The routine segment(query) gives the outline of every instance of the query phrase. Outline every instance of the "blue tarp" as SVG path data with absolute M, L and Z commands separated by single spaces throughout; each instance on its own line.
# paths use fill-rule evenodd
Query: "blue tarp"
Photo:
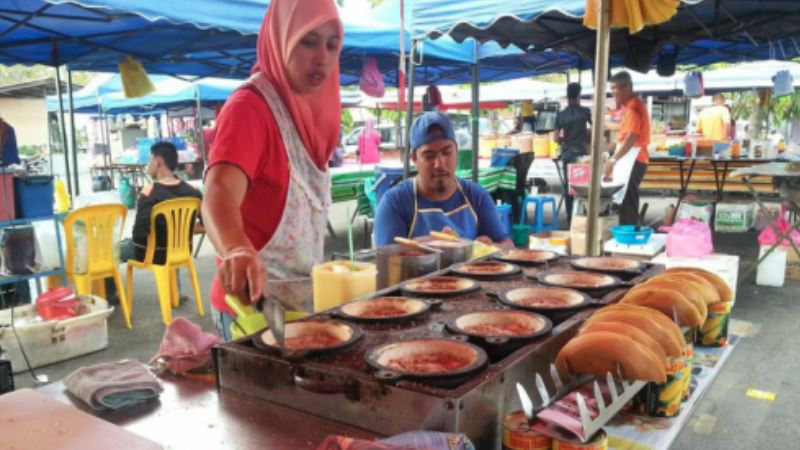
M 631 37 L 626 30 L 612 30 L 611 49 L 611 65 L 644 65 L 656 61 L 660 50 L 678 49 L 677 64 L 704 65 L 719 62 L 738 62 L 774 58 L 788 59 L 800 56 L 800 43 L 795 37 L 800 35 L 800 26 L 798 2 L 783 0 L 683 0 L 676 15 L 669 21 L 656 27 L 648 27 Z M 435 38 L 446 35 L 458 41 L 474 37 L 482 42 L 495 41 L 504 46 L 515 45 L 531 53 L 549 52 L 567 52 L 581 57 L 587 62 L 593 59 L 595 48 L 595 32 L 581 25 L 585 6 L 585 0 L 524 0 L 513 2 L 501 0 L 415 0 L 414 7 L 415 21 L 414 34 L 418 37 L 427 36 Z
M 247 77 L 255 59 L 256 38 L 268 0 L 140 0 L 133 2 L 126 0 L 82 0 L 78 2 L 59 0 L 5 0 L 0 12 L 0 64 L 25 64 L 68 65 L 71 69 L 116 72 L 118 62 L 127 53 L 138 59 L 150 73 L 241 78 Z M 376 57 L 390 85 L 396 84 L 400 31 L 396 22 L 386 23 L 369 18 L 349 18 L 345 17 L 345 46 L 341 60 L 342 84 L 356 84 L 367 55 Z M 418 80 L 443 84 L 469 82 L 469 71 L 464 67 L 475 59 L 473 46 L 448 40 L 423 44 L 419 57 L 423 64 L 416 72 Z M 505 65 L 501 70 L 486 69 L 482 79 L 502 79 L 524 75 Z M 478 52 L 481 58 L 520 52 L 501 49 L 492 43 Z M 532 67 L 521 64 L 516 68 L 530 73 Z M 410 29 L 406 36 L 408 48 L 410 44 Z

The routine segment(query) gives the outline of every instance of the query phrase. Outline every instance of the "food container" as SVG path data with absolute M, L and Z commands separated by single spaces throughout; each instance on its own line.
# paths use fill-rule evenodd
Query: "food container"
M 587 443 L 583 443 L 558 439 L 554 439 L 552 445 L 552 450 L 608 450 L 608 440 L 607 435 L 604 430 L 599 430 Z
M 534 133 L 529 133 L 524 132 L 512 135 L 512 147 L 518 149 L 522 153 L 530 152 L 534 150 Z M 541 150 L 544 152 L 542 157 L 546 158 L 549 153 L 549 148 Z M 540 157 L 540 154 L 535 154 L 535 157 Z
M 439 270 L 440 266 L 440 254 L 399 244 L 394 244 L 377 248 L 377 288 L 381 289 L 395 285 L 405 280 L 418 277 Z
M 685 387 L 686 375 L 686 367 L 684 355 L 668 357 L 666 382 L 662 383 L 648 383 L 634 398 L 634 408 L 641 414 L 656 417 L 672 417 L 677 416 L 680 412 L 680 405 L 682 401 Z
M 448 240 L 437 239 L 430 237 L 421 237 L 423 238 L 414 239 L 424 243 L 426 245 L 442 251 L 439 256 L 440 260 L 440 268 L 448 267 L 451 265 L 461 263 L 472 259 L 474 248 L 474 241 L 461 239 L 452 241 Z
M 548 436 L 533 431 L 523 411 L 515 411 L 505 415 L 503 423 L 502 450 L 550 450 L 551 448 L 553 439 Z
M 492 150 L 497 146 L 497 136 L 493 135 L 485 135 L 479 137 L 479 156 L 486 158 L 490 158 Z
M 727 345 L 728 339 L 728 332 L 731 307 L 731 302 L 719 302 L 708 305 L 708 315 L 706 321 L 699 329 L 694 342 L 698 345 L 706 347 L 721 347 Z
M 58 287 L 50 290 L 40 295 L 36 300 L 36 306 L 38 313 L 44 321 L 57 320 L 61 320 L 74 317 L 78 314 L 80 305 L 72 289 L 68 287 Z
M 634 225 L 617 225 L 610 228 L 611 233 L 617 242 L 621 244 L 634 245 L 639 245 L 646 244 L 649 240 L 653 231 L 651 227 L 643 226 L 637 232 Z
M 360 262 L 338 261 L 332 261 L 315 266 L 312 271 L 314 311 L 318 312 L 332 308 L 350 300 L 375 292 L 377 272 L 375 264 Z

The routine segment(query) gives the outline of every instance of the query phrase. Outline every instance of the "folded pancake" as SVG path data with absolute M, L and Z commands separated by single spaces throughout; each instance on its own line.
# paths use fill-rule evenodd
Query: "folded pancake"
M 707 315 L 707 306 L 701 301 L 698 305 L 702 307 L 702 311 L 698 310 L 698 306 L 689 301 L 683 294 L 678 291 L 645 284 L 642 288 L 630 291 L 622 298 L 621 302 L 653 308 L 661 312 L 669 318 L 676 320 L 679 326 L 687 326 L 692 327 L 702 325 Z
M 656 382 L 666 382 L 665 364 L 650 350 L 645 346 L 623 335 L 615 333 L 602 331 L 597 331 L 579 335 L 568 342 L 557 355 L 556 365 L 561 373 L 605 376 L 609 371 L 613 375 L 628 380 L 640 380 Z
M 618 304 L 601 309 L 588 319 L 586 323 L 597 322 L 618 322 L 635 326 L 655 339 L 668 356 L 680 356 L 683 350 L 684 339 L 678 327 L 661 313 L 653 309 L 629 304 Z
M 599 331 L 611 332 L 623 335 L 645 346 L 649 349 L 662 361 L 667 362 L 667 356 L 664 350 L 658 342 L 647 333 L 634 326 L 625 323 L 615 322 L 592 322 L 584 325 L 578 333 L 583 334 Z
M 713 285 L 717 291 L 721 302 L 729 302 L 733 300 L 733 293 L 727 282 L 717 275 L 711 272 L 697 268 L 673 268 L 665 271 L 664 274 L 681 273 L 690 273 L 701 277 Z
M 679 292 L 694 305 L 702 316 L 707 316 L 707 303 L 704 299 L 703 291 L 693 280 L 682 280 L 672 277 L 667 277 L 663 275 L 652 279 L 642 284 L 636 286 L 628 292 L 632 292 L 647 288 Z
M 721 301 L 717 289 L 709 282 L 705 278 L 693 273 L 687 273 L 664 273 L 658 276 L 661 279 L 676 279 L 683 283 L 690 284 L 701 293 L 702 299 L 707 304 L 717 303 L 717 302 Z

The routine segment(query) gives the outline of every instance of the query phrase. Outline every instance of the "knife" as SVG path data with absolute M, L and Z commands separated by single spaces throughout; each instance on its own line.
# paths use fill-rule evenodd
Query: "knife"
M 260 299 L 256 303 L 256 309 L 262 312 L 267 321 L 272 334 L 282 353 L 285 353 L 284 340 L 285 336 L 284 331 L 284 315 L 285 309 L 277 300 L 269 299 L 262 295 Z

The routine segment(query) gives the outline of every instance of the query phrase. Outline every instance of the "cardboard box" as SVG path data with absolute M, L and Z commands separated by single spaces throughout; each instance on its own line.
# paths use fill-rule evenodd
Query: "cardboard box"
M 717 253 L 695 258 L 673 257 L 668 257 L 666 252 L 662 252 L 650 261 L 654 263 L 663 264 L 666 268 L 681 267 L 698 268 L 707 270 L 721 277 L 728 285 L 731 289 L 733 294 L 733 299 L 732 306 L 735 303 L 738 280 L 739 256 Z
M 574 216 L 572 220 L 570 231 L 570 240 L 571 254 L 576 255 L 587 255 L 587 244 L 587 217 L 583 216 Z M 598 217 L 597 225 L 598 233 L 597 232 L 598 249 L 602 250 L 604 242 L 611 238 L 610 228 L 619 224 L 619 218 L 617 215 Z
M 740 202 L 721 202 L 716 204 L 716 212 L 714 216 L 714 230 L 720 232 L 746 232 L 753 228 L 755 224 L 755 202 L 749 201 L 744 201 Z
M 712 219 L 714 212 L 714 202 L 706 201 L 687 202 L 683 201 L 680 205 L 675 218 L 675 221 L 686 218 L 691 218 L 707 224 L 712 225 Z
M 790 247 L 787 251 L 787 258 L 785 278 L 795 280 L 800 280 L 800 256 Z

